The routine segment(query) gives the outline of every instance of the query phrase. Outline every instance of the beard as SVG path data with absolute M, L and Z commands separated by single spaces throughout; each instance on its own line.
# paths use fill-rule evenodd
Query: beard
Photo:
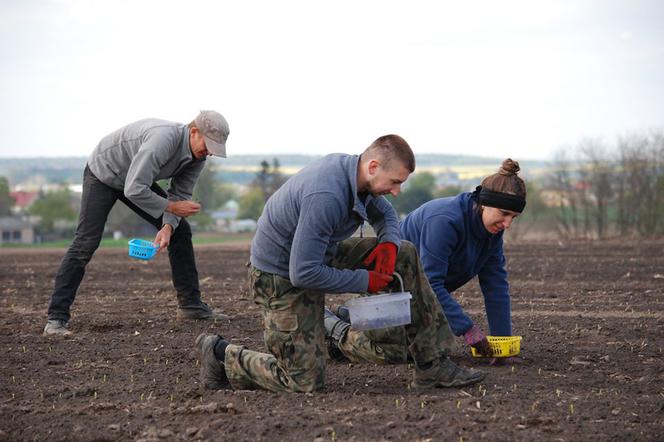
M 378 192 L 373 188 L 371 184 L 370 183 L 367 187 L 367 188 L 366 192 L 370 194 L 375 198 L 386 194 L 388 192 Z

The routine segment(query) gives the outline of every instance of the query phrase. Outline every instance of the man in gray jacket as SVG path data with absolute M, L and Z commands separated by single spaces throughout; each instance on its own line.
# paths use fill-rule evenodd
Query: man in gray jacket
M 179 307 L 177 317 L 184 319 L 210 319 L 226 317 L 215 313 L 201 300 L 190 226 L 184 218 L 199 212 L 201 205 L 191 200 L 194 187 L 208 155 L 226 157 L 225 145 L 229 132 L 228 123 L 220 113 L 207 110 L 202 112 L 188 125 L 155 119 L 141 120 L 123 127 L 103 138 L 89 157 L 84 173 L 83 189 L 79 219 L 73 242 L 66 253 L 58 270 L 48 310 L 48 319 L 43 335 L 71 335 L 68 326 L 70 311 L 87 265 L 100 243 L 108 214 L 117 200 L 121 201 L 136 213 L 158 229 L 154 242 L 161 250 L 167 247 Z M 169 189 L 165 192 L 156 182 L 165 179 L 170 179 Z
M 383 195 L 398 195 L 402 184 L 415 169 L 414 155 L 407 142 L 395 134 L 377 138 L 361 155 L 331 154 L 309 165 L 290 178 L 268 201 L 260 218 L 251 248 L 250 285 L 255 302 L 262 307 L 265 344 L 270 353 L 261 353 L 227 342 L 222 336 L 201 334 L 196 341 L 200 359 L 202 384 L 209 389 L 249 389 L 260 388 L 272 391 L 309 392 L 321 389 L 325 386 L 326 351 L 325 347 L 324 304 L 326 293 L 379 292 L 391 283 L 395 269 L 403 278 L 405 289 L 411 292 L 411 324 L 401 328 L 405 336 L 401 344 L 382 345 L 373 331 L 344 330 L 344 335 L 352 336 L 353 347 L 347 350 L 358 360 L 385 363 L 406 362 L 406 352 L 415 360 L 414 387 L 457 387 L 482 381 L 484 373 L 459 367 L 448 356 L 453 337 L 441 307 L 427 281 L 413 244 L 399 240 L 398 220 L 396 212 Z M 377 237 L 351 237 L 364 221 L 369 221 Z

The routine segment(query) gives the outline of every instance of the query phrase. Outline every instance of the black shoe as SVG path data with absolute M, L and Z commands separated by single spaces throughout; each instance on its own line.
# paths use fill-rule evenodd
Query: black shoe
M 325 339 L 327 348 L 327 352 L 330 359 L 339 362 L 349 362 L 349 360 L 342 352 L 339 348 L 336 342 L 333 339 L 327 338 Z
M 200 377 L 201 383 L 205 389 L 216 390 L 232 388 L 225 372 L 225 364 L 217 360 L 214 350 L 216 345 L 219 340 L 223 340 L 222 336 L 202 333 L 196 339 L 195 344 L 199 352 L 200 372 Z
M 198 320 L 227 320 L 231 317 L 220 313 L 215 313 L 205 302 L 201 302 L 193 304 L 183 305 L 178 308 L 177 315 L 177 319 Z
M 346 335 L 351 325 L 338 318 L 330 309 L 325 308 L 324 318 L 325 332 L 325 339 L 326 341 L 328 354 L 331 359 L 340 362 L 349 361 L 339 348 L 338 344 Z
M 349 309 L 344 305 L 342 305 L 337 308 L 336 315 L 338 317 L 343 321 L 347 323 L 351 323 Z
M 412 385 L 415 388 L 452 387 L 461 387 L 482 381 L 487 375 L 483 372 L 462 367 L 456 364 L 446 356 L 444 356 L 434 362 L 427 369 L 423 369 L 416 367 Z
M 55 319 L 54 321 L 49 319 L 46 324 L 43 331 L 43 336 L 54 336 L 52 335 L 65 336 L 72 335 L 72 332 L 68 328 L 68 322 L 64 320 Z

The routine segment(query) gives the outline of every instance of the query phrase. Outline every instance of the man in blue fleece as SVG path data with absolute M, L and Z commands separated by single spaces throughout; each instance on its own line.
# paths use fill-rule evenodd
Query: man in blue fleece
M 250 285 L 255 302 L 262 307 L 265 344 L 270 353 L 260 353 L 228 342 L 219 335 L 200 334 L 196 340 L 201 366 L 201 381 L 206 389 L 264 389 L 273 391 L 308 392 L 323 389 L 325 382 L 326 350 L 325 346 L 324 301 L 326 293 L 377 292 L 387 287 L 396 269 L 403 277 L 405 289 L 411 292 L 411 324 L 402 328 L 405 338 L 400 350 L 407 349 L 415 362 L 413 387 L 457 387 L 481 381 L 485 374 L 457 366 L 447 355 L 452 336 L 443 312 L 427 282 L 412 244 L 400 241 L 397 214 L 383 195 L 398 195 L 402 184 L 415 168 L 414 156 L 407 142 L 395 134 L 377 138 L 361 155 L 331 154 L 309 165 L 292 177 L 269 199 L 259 220 L 251 249 Z M 384 349 L 376 346 L 370 333 L 352 330 L 348 324 L 338 330 L 353 337 L 354 347 L 347 350 L 361 358 L 386 362 Z M 350 238 L 364 221 L 370 222 L 377 238 Z
M 520 170 L 518 162 L 506 158 L 498 172 L 485 178 L 475 192 L 429 201 L 409 214 L 400 224 L 402 238 L 415 243 L 428 279 L 442 307 L 455 335 L 464 337 L 466 343 L 485 355 L 491 356 L 492 352 L 485 334 L 464 311 L 451 293 L 477 276 L 483 293 L 490 334 L 496 336 L 512 336 L 509 287 L 503 250 L 503 233 L 524 209 L 526 200 L 526 185 L 517 174 Z

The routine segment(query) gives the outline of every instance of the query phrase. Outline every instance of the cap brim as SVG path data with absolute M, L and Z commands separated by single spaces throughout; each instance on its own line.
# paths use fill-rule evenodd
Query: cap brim
M 225 143 L 220 143 L 216 142 L 208 137 L 204 135 L 204 137 L 207 149 L 210 154 L 214 155 L 219 157 L 226 158 L 226 147 Z

